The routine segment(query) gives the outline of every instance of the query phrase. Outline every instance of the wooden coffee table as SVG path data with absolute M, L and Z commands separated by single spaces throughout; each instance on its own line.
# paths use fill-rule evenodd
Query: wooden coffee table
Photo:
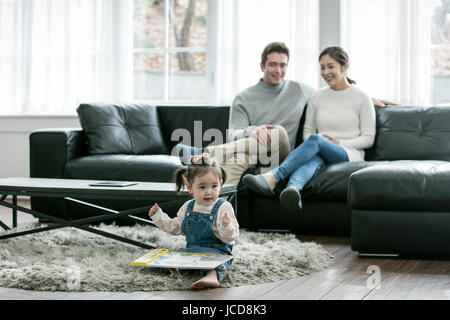
M 0 178 L 0 205 L 11 208 L 12 212 L 13 228 L 17 227 L 17 210 L 26 213 L 51 221 L 54 225 L 23 231 L 9 232 L 0 236 L 0 240 L 40 232 L 66 227 L 73 227 L 148 249 L 153 249 L 153 246 L 90 227 L 88 224 L 121 218 L 144 224 L 154 225 L 152 221 L 134 216 L 138 214 L 148 212 L 151 206 L 119 211 L 92 204 L 78 199 L 110 199 L 145 200 L 157 201 L 161 206 L 181 205 L 189 194 L 185 191 L 179 193 L 175 191 L 175 183 L 158 183 L 129 181 L 131 185 L 119 187 L 115 186 L 91 186 L 94 184 L 106 181 L 93 180 L 63 179 L 31 178 Z M 60 217 L 53 216 L 49 213 L 40 212 L 17 205 L 17 196 L 27 196 L 61 198 L 99 209 L 106 213 L 97 216 L 73 220 L 67 220 Z M 236 211 L 237 191 L 235 185 L 223 185 L 220 196 L 228 196 Z M 6 230 L 11 229 L 0 220 L 0 227 Z M 12 203 L 5 201 L 7 196 L 12 196 Z

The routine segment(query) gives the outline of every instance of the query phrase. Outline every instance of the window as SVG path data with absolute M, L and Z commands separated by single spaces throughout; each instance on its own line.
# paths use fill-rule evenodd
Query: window
M 131 35 L 131 1 L 102 1 L 98 0 L 80 1 L 36 0 L 30 1 L 0 0 L 0 91 L 2 99 L 0 106 L 0 114 L 75 114 L 77 106 L 82 102 L 99 101 L 125 101 L 131 99 L 130 76 L 132 50 L 131 45 L 126 46 Z
M 207 59 L 207 22 L 208 0 L 134 0 L 134 15 L 133 64 L 134 100 L 147 100 L 168 102 L 176 100 L 205 101 L 207 97 L 207 75 L 206 71 Z
M 291 50 L 291 55 L 288 78 L 305 82 L 313 86 L 318 83 L 317 59 L 318 49 L 318 0 L 249 0 L 243 1 L 221 0 L 94 0 L 72 1 L 50 0 L 0 0 L 0 89 L 2 100 L 0 115 L 31 115 L 60 114 L 75 115 L 78 104 L 92 101 L 115 102 L 119 103 L 134 100 L 158 104 L 230 104 L 236 94 L 247 87 L 256 83 L 262 74 L 259 65 L 260 55 L 265 45 L 272 41 L 284 41 Z
M 441 104 L 450 105 L 450 21 L 450 1 L 446 0 L 432 0 L 432 5 L 431 46 L 432 93 L 432 100 L 433 104 L 439 105 Z

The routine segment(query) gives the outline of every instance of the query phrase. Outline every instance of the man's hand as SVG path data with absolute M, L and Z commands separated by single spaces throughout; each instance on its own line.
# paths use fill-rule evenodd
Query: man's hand
M 320 134 L 325 138 L 338 145 L 340 145 L 340 141 L 324 133 Z
M 271 144 L 271 135 L 269 129 L 273 129 L 275 125 L 264 125 L 256 127 L 252 130 L 251 135 L 253 137 L 257 139 L 259 143 L 268 146 Z
M 150 218 L 155 214 L 157 214 L 155 213 L 161 209 L 159 207 L 156 202 L 152 207 L 149 212 L 149 216 Z
M 385 107 L 387 105 L 397 105 L 399 104 L 390 101 L 384 100 L 373 98 L 372 97 L 372 101 L 375 106 L 381 107 Z

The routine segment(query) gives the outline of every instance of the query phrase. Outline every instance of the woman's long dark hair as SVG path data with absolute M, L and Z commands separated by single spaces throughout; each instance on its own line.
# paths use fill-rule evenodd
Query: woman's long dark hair
M 319 57 L 319 61 L 320 61 L 322 57 L 328 54 L 332 58 L 338 62 L 341 66 L 345 66 L 349 61 L 349 58 L 347 53 L 340 47 L 327 47 L 320 53 Z M 346 77 L 348 82 L 351 84 L 356 84 L 356 81 L 353 80 L 348 77 Z

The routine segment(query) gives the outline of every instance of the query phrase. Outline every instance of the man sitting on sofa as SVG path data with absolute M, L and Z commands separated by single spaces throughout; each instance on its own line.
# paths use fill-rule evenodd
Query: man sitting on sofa
M 304 110 L 315 89 L 303 83 L 284 79 L 287 70 L 289 58 L 289 50 L 285 44 L 280 42 L 272 42 L 265 47 L 261 56 L 260 66 L 264 76 L 257 84 L 242 91 L 235 98 L 230 109 L 230 120 L 228 134 L 228 143 L 216 146 L 209 146 L 205 151 L 220 161 L 222 166 L 227 172 L 227 184 L 238 184 L 243 173 L 250 168 L 260 165 L 273 167 L 281 163 L 295 146 L 297 133 Z M 187 163 L 190 156 L 202 152 L 193 147 L 178 144 L 176 149 L 183 163 Z M 372 99 L 375 105 L 383 107 L 386 103 L 393 104 L 382 100 Z

